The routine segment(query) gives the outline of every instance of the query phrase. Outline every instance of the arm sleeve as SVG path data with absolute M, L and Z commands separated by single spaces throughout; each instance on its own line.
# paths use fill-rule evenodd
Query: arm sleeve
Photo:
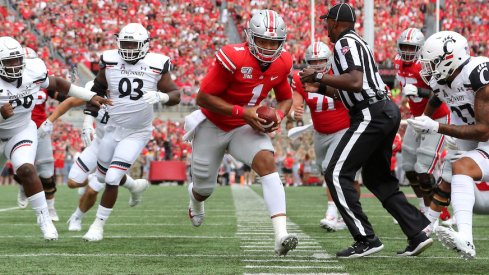
M 438 96 L 434 95 L 432 96 L 431 96 L 428 103 L 433 107 L 436 108 L 440 107 L 442 105 L 442 101 L 440 100 Z
M 340 62 L 341 67 L 344 72 L 348 72 L 352 70 L 358 70 L 363 71 L 362 63 L 360 57 L 359 51 L 360 49 L 357 44 L 353 39 L 349 38 L 341 38 L 335 45 L 335 54 L 338 58 Z
M 200 92 L 213 95 L 218 95 L 225 91 L 228 87 L 233 76 L 230 72 L 223 67 L 220 63 L 216 61 L 211 67 L 209 71 L 202 81 L 200 88 Z

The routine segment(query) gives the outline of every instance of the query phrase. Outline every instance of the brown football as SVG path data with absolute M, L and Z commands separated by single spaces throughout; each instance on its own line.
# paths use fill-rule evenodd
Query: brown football
M 265 119 L 266 121 L 262 126 L 264 127 L 266 131 L 269 131 L 277 125 L 278 119 L 276 114 L 276 110 L 273 108 L 265 106 L 260 106 L 256 111 L 257 114 L 259 118 Z

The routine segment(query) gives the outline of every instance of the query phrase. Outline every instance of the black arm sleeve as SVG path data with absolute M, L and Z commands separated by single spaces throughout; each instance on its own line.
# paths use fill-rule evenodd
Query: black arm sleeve
M 442 102 L 438 97 L 438 96 L 433 95 L 429 100 L 429 102 L 428 102 L 432 107 L 437 108 L 441 106 Z
M 429 98 L 431 93 L 431 90 L 423 88 L 418 88 L 418 96 L 424 98 Z
M 95 92 L 97 95 L 102 97 L 106 96 L 106 92 L 108 88 L 106 85 L 97 80 L 97 78 L 94 79 L 94 84 L 91 89 L 91 91 Z

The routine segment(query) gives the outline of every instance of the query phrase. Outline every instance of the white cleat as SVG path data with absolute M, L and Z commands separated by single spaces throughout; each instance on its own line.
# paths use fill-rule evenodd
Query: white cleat
M 275 253 L 279 256 L 286 256 L 289 251 L 293 250 L 297 247 L 298 243 L 298 238 L 296 235 L 292 234 L 288 234 L 284 236 L 277 242 L 276 240 L 275 247 Z
M 37 215 L 37 222 L 40 228 L 44 238 L 46 241 L 50 241 L 57 240 L 58 238 L 58 234 L 56 229 L 48 213 L 42 213 Z
M 68 221 L 68 230 L 71 231 L 81 231 L 82 225 L 82 219 L 79 218 L 72 215 Z
M 330 232 L 335 231 L 336 231 L 336 225 L 338 218 L 333 216 L 332 216 L 329 215 L 324 218 L 320 220 L 320 227 Z
M 441 222 L 442 225 L 448 227 L 453 227 L 451 226 L 456 225 L 456 222 L 455 217 L 452 217 L 446 220 Z
M 24 188 L 21 186 L 20 185 L 18 192 L 17 199 L 18 207 L 22 209 L 25 209 L 28 205 L 28 200 L 26 194 L 25 196 Z
M 143 179 L 136 179 L 138 180 L 134 180 L 135 184 L 135 186 L 130 191 L 131 195 L 129 201 L 129 207 L 133 207 L 137 205 L 141 202 L 142 198 L 142 194 L 143 194 L 145 190 L 147 190 L 149 186 L 149 182 L 147 180 Z
M 84 240 L 90 242 L 101 241 L 103 238 L 103 231 L 104 233 L 103 227 L 95 223 L 91 225 L 88 231 L 83 237 Z
M 48 208 L 48 211 L 52 221 L 58 221 L 60 220 L 55 208 Z
M 455 231 L 451 228 L 439 226 L 435 230 L 436 235 L 437 235 L 439 240 L 445 248 L 455 250 L 464 260 L 474 259 L 476 255 L 475 247 L 472 242 L 466 241 L 460 233 Z
M 340 217 L 339 217 L 336 224 L 336 231 L 344 230 L 347 229 L 347 226 L 343 219 Z
M 188 211 L 188 215 L 190 219 L 193 226 L 195 227 L 199 227 L 203 222 L 205 217 L 204 206 L 204 202 L 199 202 L 203 204 L 202 205 L 201 207 L 202 211 L 201 213 L 197 213 L 193 210 L 191 206 L 192 202 L 190 202 L 189 205 Z

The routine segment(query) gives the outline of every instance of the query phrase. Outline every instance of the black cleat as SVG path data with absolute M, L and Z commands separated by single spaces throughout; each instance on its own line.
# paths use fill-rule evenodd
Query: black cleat
M 336 257 L 339 258 L 344 259 L 364 257 L 365 256 L 381 251 L 384 247 L 382 243 L 376 235 L 374 238 L 368 240 L 358 241 L 353 244 L 349 247 L 341 251 L 337 252 Z

